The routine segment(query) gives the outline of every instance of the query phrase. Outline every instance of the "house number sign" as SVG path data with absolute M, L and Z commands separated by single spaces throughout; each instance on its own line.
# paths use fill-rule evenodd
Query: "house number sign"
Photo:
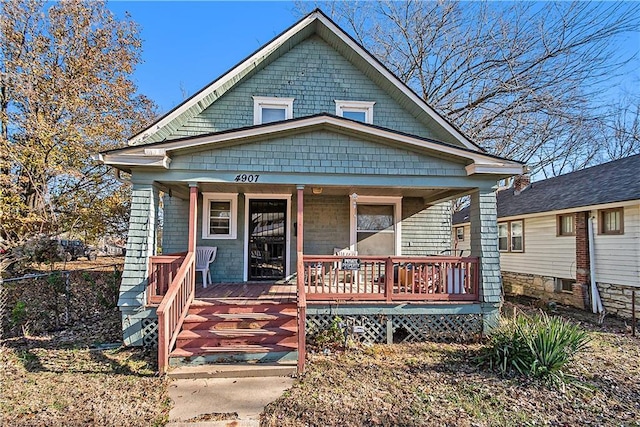
M 250 183 L 258 182 L 259 176 L 261 175 L 257 174 L 237 174 L 234 180 L 235 182 Z

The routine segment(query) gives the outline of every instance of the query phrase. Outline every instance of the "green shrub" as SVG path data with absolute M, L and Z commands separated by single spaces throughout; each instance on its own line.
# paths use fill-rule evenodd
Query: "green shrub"
M 313 339 L 313 344 L 320 346 L 328 346 L 333 347 L 341 345 L 344 343 L 344 332 L 341 326 L 343 321 L 341 317 L 335 316 L 330 326 L 326 329 L 319 332 Z
M 505 375 L 514 373 L 547 381 L 556 385 L 565 384 L 566 378 L 565 367 L 575 354 L 583 349 L 589 340 L 588 334 L 577 326 L 570 323 L 558 317 L 551 317 L 543 313 L 532 317 L 520 315 L 512 319 L 504 321 L 491 335 L 488 344 L 479 359 L 481 363 Z

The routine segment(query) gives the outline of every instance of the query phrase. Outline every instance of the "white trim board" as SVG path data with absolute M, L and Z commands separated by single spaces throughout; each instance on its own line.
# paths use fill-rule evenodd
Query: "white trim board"
M 512 220 L 533 218 L 547 216 L 553 216 L 571 213 L 599 210 L 620 207 L 628 207 L 640 205 L 640 199 L 621 202 L 614 202 L 596 205 L 591 205 L 579 207 L 569 208 L 558 210 L 554 210 L 523 214 L 496 218 L 498 222 L 510 221 Z M 466 221 L 461 223 L 453 224 L 453 227 L 459 227 L 470 224 L 470 221 Z

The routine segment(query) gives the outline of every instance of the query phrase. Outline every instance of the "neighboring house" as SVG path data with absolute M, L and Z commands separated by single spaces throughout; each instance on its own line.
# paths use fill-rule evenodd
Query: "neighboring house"
M 593 273 L 605 311 L 631 318 L 632 290 L 640 288 L 640 156 L 636 155 L 530 184 L 527 177 L 516 177 L 513 188 L 500 190 L 497 195 L 500 262 L 505 293 L 530 296 L 583 308 L 591 306 L 589 284 Z M 454 215 L 454 245 L 461 250 L 469 249 L 468 208 Z M 590 258 L 589 221 L 593 228 L 591 246 L 593 252 Z
M 214 361 L 218 356 L 247 360 L 247 352 L 280 354 L 289 348 L 303 369 L 305 334 L 329 326 L 337 313 L 364 327 L 365 340 L 382 341 L 478 336 L 496 320 L 500 299 L 500 291 L 494 186 L 499 179 L 521 173 L 523 164 L 487 154 L 463 135 L 319 10 L 313 12 L 203 89 L 129 140 L 129 147 L 100 153 L 101 162 L 132 175 L 132 208 L 119 306 L 123 317 L 124 342 L 129 345 L 153 344 L 159 338 L 159 363 L 162 371 L 170 353 L 173 363 L 182 360 Z M 289 336 L 278 342 L 274 335 L 287 328 L 232 329 L 239 335 L 230 340 L 207 341 L 222 313 L 236 313 L 237 324 L 248 324 L 248 309 L 255 320 L 260 310 L 278 311 L 265 303 L 291 303 L 297 320 Z M 467 258 L 437 256 L 451 247 L 450 199 L 470 194 L 475 238 Z M 210 269 L 214 284 L 193 290 L 194 253 L 200 245 L 217 247 L 217 256 Z M 156 225 L 160 193 L 164 195 L 162 256 L 156 256 Z M 181 330 L 185 315 L 189 330 Z M 250 345 L 233 348 L 239 342 Z

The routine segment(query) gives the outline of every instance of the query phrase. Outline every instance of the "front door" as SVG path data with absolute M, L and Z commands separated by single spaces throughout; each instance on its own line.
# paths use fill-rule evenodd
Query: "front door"
M 248 280 L 275 280 L 284 278 L 285 274 L 286 246 L 287 200 L 273 200 L 251 199 L 249 203 L 249 237 L 248 241 L 249 267 Z

